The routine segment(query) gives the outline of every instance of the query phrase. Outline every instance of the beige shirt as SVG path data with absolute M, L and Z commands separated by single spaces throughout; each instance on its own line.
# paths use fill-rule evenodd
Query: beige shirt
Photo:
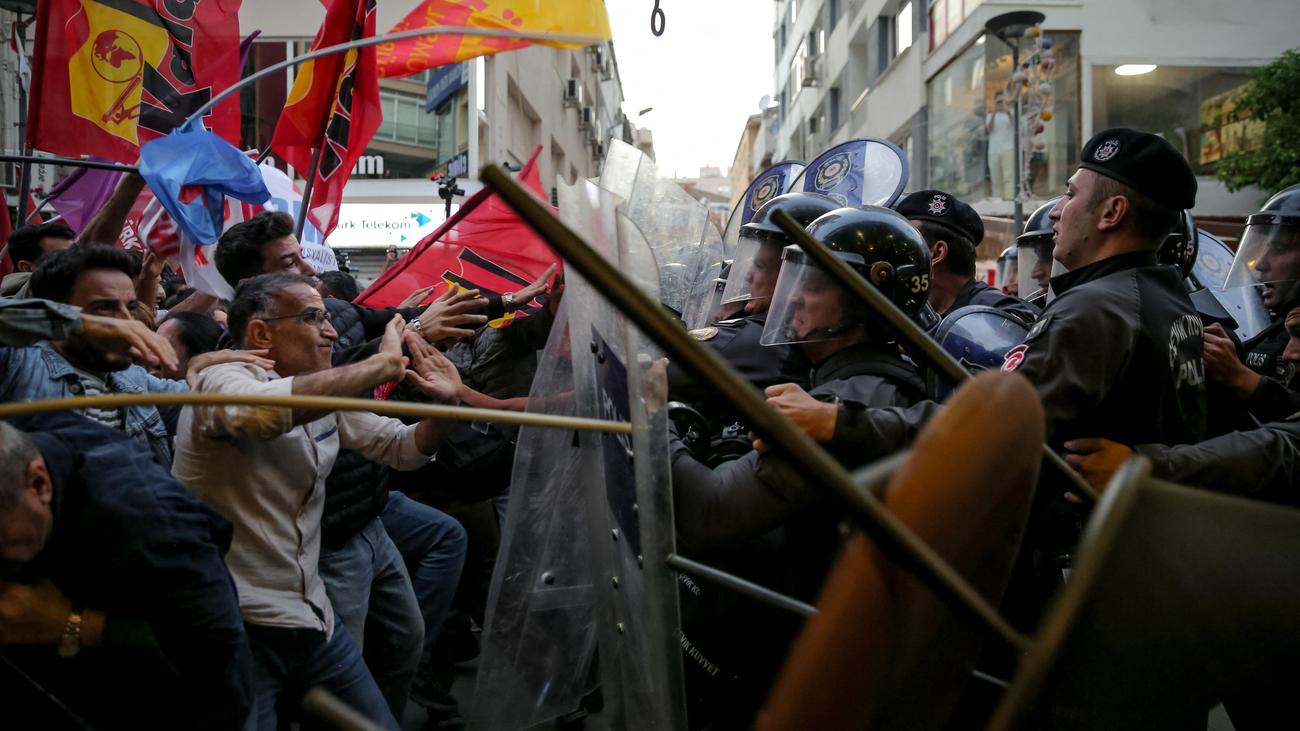
M 415 426 L 365 412 L 335 412 L 315 421 L 294 427 L 289 409 L 236 406 L 184 407 L 178 425 L 173 473 L 195 497 L 233 523 L 235 533 L 225 561 L 236 583 L 243 617 L 248 623 L 276 627 L 319 629 L 332 636 L 334 616 L 318 569 L 325 484 L 340 448 L 356 449 L 368 458 L 402 470 L 416 469 L 430 459 L 415 446 Z M 294 381 L 248 364 L 231 363 L 211 367 L 201 372 L 196 391 L 276 395 L 290 395 Z

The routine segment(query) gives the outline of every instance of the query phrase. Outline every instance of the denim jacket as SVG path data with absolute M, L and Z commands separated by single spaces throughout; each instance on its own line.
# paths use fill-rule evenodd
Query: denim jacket
M 0 401 L 25 401 L 83 396 L 84 391 L 79 374 L 52 346 L 47 340 L 30 347 L 0 347 Z M 125 408 L 124 429 L 126 434 L 149 448 L 161 466 L 170 466 L 172 455 L 170 436 L 174 431 L 180 407 L 131 406 Z M 107 390 L 114 393 L 162 393 L 189 392 L 186 382 L 155 378 L 137 364 L 124 370 L 109 373 L 106 378 Z

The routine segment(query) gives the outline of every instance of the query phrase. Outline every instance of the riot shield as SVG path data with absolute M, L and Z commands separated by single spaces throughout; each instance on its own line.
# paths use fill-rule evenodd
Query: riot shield
M 845 206 L 873 205 L 889 207 L 897 200 L 907 183 L 909 169 L 905 153 L 893 143 L 878 138 L 864 138 L 844 142 L 824 152 L 805 168 L 789 190 L 817 193 L 830 196 Z
M 658 352 L 576 272 L 568 273 L 563 300 L 530 395 L 529 410 L 632 422 L 632 435 L 522 428 L 520 432 L 506 523 L 488 600 L 473 721 L 478 729 L 524 729 L 577 710 L 582 697 L 598 686 L 603 703 L 599 726 L 615 728 L 673 729 L 685 727 L 675 579 L 664 559 L 674 550 L 666 420 L 663 375 L 650 367 Z M 618 214 L 614 197 L 582 179 L 574 186 L 559 184 L 560 211 L 567 225 L 584 233 L 594 246 L 653 295 L 658 282 L 654 258 L 637 228 Z
M 600 187 L 613 194 L 621 201 L 619 208 L 641 232 L 654 255 L 659 278 L 659 301 L 675 313 L 691 328 L 707 324 L 710 294 L 723 264 L 722 240 L 710 222 L 707 208 L 693 198 L 673 180 L 660 177 L 655 163 L 630 145 L 615 141 L 600 177 Z
M 804 171 L 804 163 L 800 161 L 782 161 L 758 174 L 750 184 L 730 215 L 722 238 L 728 247 L 733 247 L 738 243 L 740 227 L 749 222 L 757 210 L 765 203 L 775 197 L 789 191 L 795 180 Z
M 1202 298 L 1208 294 L 1216 299 L 1238 324 L 1236 334 L 1243 342 L 1255 336 L 1270 324 L 1270 319 L 1261 299 L 1259 287 L 1224 287 L 1234 259 L 1233 251 L 1208 232 L 1199 229 L 1199 249 L 1196 261 L 1192 268 L 1192 278 L 1201 288 L 1192 293 Z

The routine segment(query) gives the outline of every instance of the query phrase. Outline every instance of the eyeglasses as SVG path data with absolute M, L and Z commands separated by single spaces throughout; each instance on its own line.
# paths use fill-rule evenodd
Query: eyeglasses
M 330 314 L 324 310 L 316 308 L 310 308 L 302 312 L 295 314 L 282 316 L 257 318 L 265 322 L 295 318 L 299 319 L 303 322 L 315 326 L 318 330 L 323 331 L 328 323 L 332 321 Z

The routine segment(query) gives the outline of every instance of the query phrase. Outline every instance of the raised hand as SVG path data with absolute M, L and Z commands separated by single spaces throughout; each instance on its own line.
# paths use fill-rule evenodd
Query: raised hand
M 475 328 L 487 322 L 487 315 L 469 314 L 474 310 L 485 309 L 488 305 L 487 299 L 479 297 L 479 290 L 463 290 L 458 287 L 453 287 L 434 301 L 420 316 L 420 332 L 428 342 L 436 342 L 449 338 L 473 337 L 474 329 L 465 329 L 467 325 Z
M 435 348 L 413 333 L 407 333 L 407 345 L 411 353 L 410 366 L 406 372 L 407 379 L 423 393 L 437 403 L 454 405 L 459 403 L 462 383 L 455 365 Z

